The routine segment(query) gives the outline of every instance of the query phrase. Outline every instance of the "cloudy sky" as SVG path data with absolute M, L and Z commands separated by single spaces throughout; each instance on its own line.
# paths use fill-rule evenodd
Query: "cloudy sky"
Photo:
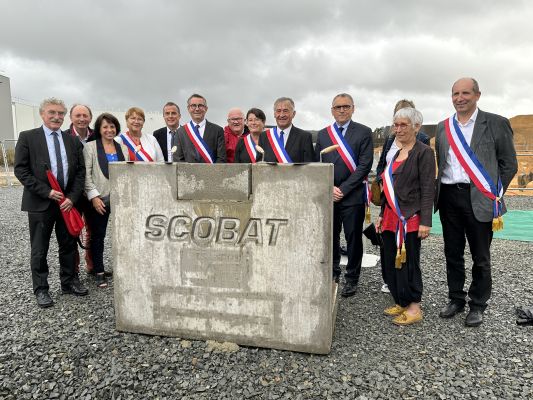
M 533 112 L 533 4 L 529 1 L 450 0 L 446 1 L 346 0 L 206 0 L 200 1 L 142 0 L 56 0 L 50 1 L 0 0 L 0 73 L 10 77 L 13 97 L 37 104 L 46 96 L 62 97 L 67 103 L 84 102 L 98 109 L 124 110 L 133 105 L 152 111 L 159 110 L 168 99 L 179 103 L 184 115 L 187 96 L 196 91 L 208 99 L 208 120 L 224 125 L 227 110 L 235 106 L 243 108 L 260 107 L 267 113 L 267 123 L 273 123 L 272 106 L 276 97 L 289 96 L 295 100 L 297 113 L 294 124 L 306 129 L 319 129 L 331 122 L 330 107 L 332 97 L 341 91 L 354 95 L 356 106 L 355 119 L 373 128 L 389 124 L 394 103 L 401 98 L 412 99 L 424 115 L 425 123 L 435 123 L 453 112 L 450 99 L 451 84 L 459 77 L 472 76 L 478 79 L 482 93 L 480 108 L 510 117 Z

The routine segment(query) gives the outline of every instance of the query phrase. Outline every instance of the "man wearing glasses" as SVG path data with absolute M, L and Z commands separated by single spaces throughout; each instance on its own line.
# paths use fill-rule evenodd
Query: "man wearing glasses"
M 345 278 L 346 282 L 341 293 L 342 297 L 349 297 L 355 295 L 360 274 L 363 254 L 362 231 L 365 214 L 365 205 L 367 201 L 364 182 L 371 169 L 373 160 L 373 149 L 372 130 L 368 127 L 351 120 L 354 110 L 354 104 L 353 99 L 349 94 L 341 93 L 334 97 L 331 108 L 331 112 L 335 122 L 318 132 L 315 154 L 316 161 L 320 161 L 320 152 L 327 147 L 338 144 L 339 148 L 332 152 L 322 155 L 322 162 L 334 164 L 334 178 L 333 199 L 334 203 L 333 242 L 333 278 L 338 284 L 341 273 L 340 264 L 340 234 L 343 226 L 347 245 L 348 262 L 346 268 Z
M 234 161 L 236 145 L 243 135 L 245 126 L 244 125 L 244 115 L 241 109 L 237 108 L 233 108 L 229 110 L 227 119 L 228 125 L 224 129 L 225 142 L 226 150 L 226 159 L 228 163 L 233 163 Z
M 177 149 L 172 159 L 177 162 L 200 163 L 226 163 L 226 153 L 223 128 L 206 120 L 205 116 L 208 109 L 206 99 L 202 96 L 198 94 L 192 94 L 187 101 L 187 108 L 192 120 L 180 127 L 175 134 L 173 142 Z
M 59 272 L 62 293 L 83 296 L 88 294 L 87 289 L 80 284 L 75 269 L 76 240 L 68 231 L 61 212 L 70 210 L 82 195 L 85 179 L 85 168 L 82 144 L 77 138 L 61 131 L 66 111 L 65 103 L 59 99 L 51 98 L 42 101 L 39 112 L 44 124 L 40 127 L 20 133 L 16 146 L 14 174 L 24 187 L 21 210 L 28 212 L 31 251 L 30 264 L 32 273 L 33 289 L 38 306 L 42 308 L 51 307 L 54 303 L 49 293 L 47 256 L 51 234 L 54 227 L 59 248 Z M 46 172 L 49 168 L 60 184 L 62 192 L 51 189 Z

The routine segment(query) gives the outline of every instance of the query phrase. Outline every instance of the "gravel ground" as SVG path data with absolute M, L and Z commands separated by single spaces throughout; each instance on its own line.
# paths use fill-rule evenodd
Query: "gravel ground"
M 49 281 L 55 306 L 43 311 L 36 306 L 31 287 L 27 217 L 19 211 L 22 188 L 1 188 L 0 244 L 0 288 L 0 399 L 7 399 L 312 399 L 414 399 L 425 398 L 448 399 L 533 399 L 533 327 L 517 327 L 513 311 L 516 305 L 533 305 L 532 243 L 497 240 L 493 241 L 494 283 L 493 296 L 482 327 L 466 329 L 463 324 L 464 314 L 451 320 L 441 320 L 437 312 L 447 302 L 442 237 L 433 235 L 423 244 L 422 257 L 425 290 L 423 300 L 424 322 L 412 327 L 395 327 L 381 311 L 391 303 L 388 295 L 380 293 L 381 279 L 379 267 L 363 269 L 358 293 L 348 300 L 340 299 L 332 351 L 328 356 L 322 356 L 169 338 L 120 333 L 114 330 L 113 289 L 96 290 L 93 280 L 83 275 L 82 280 L 90 289 L 90 295 L 84 299 L 60 295 L 57 268 L 57 246 L 53 243 L 50 250 L 51 275 Z M 515 198 L 508 201 L 510 209 L 533 209 L 533 198 Z

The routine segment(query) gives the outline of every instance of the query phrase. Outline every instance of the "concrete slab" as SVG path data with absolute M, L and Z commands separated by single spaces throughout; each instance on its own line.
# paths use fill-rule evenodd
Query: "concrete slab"
M 235 342 L 241 344 L 323 354 L 330 352 L 336 310 L 331 275 L 332 191 L 333 167 L 325 164 L 293 165 L 275 165 L 259 164 L 237 168 L 219 165 L 134 163 L 113 163 L 110 168 L 113 235 L 113 248 L 116 327 L 121 331 Z

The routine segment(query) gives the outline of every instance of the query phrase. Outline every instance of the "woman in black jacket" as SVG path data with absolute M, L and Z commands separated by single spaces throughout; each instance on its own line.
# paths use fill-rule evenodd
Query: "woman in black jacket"
M 422 114 L 414 108 L 402 108 L 395 113 L 393 128 L 399 148 L 385 167 L 382 177 L 384 195 L 380 216 L 376 224 L 377 229 L 382 232 L 383 243 L 382 262 L 389 288 L 395 304 L 384 311 L 386 315 L 395 316 L 393 323 L 400 325 L 409 325 L 422 320 L 422 312 L 420 306 L 423 286 L 420 265 L 420 253 L 421 241 L 430 235 L 434 194 L 435 168 L 435 157 L 432 149 L 415 138 L 422 124 Z
M 382 185 L 381 176 L 387 164 L 396 153 L 399 148 L 394 133 L 393 127 L 390 128 L 390 133 L 384 142 L 381 154 L 376 170 L 376 179 L 382 190 Z M 394 109 L 394 114 L 399 110 L 403 108 L 416 108 L 414 102 L 406 99 L 402 99 L 397 102 Z M 421 131 L 417 132 L 416 139 L 429 146 L 430 144 L 430 137 Z M 383 262 L 381 262 L 382 276 L 384 282 L 382 286 L 381 291 L 388 294 L 390 291 L 387 284 L 386 273 L 383 267 Z M 381 259 L 383 258 L 382 251 L 380 253 Z

